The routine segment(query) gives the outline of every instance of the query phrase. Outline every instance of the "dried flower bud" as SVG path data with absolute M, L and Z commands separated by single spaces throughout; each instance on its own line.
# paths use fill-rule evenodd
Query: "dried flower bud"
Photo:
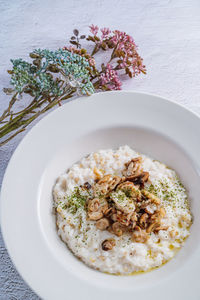
M 75 36 L 78 36 L 79 32 L 77 29 L 74 29 L 73 32 Z
M 94 36 L 95 41 L 100 41 L 100 38 L 96 36 Z
M 8 95 L 12 94 L 14 90 L 11 88 L 3 88 L 3 92 L 7 94 Z
M 39 58 L 40 58 L 40 55 L 39 55 L 35 53 L 30 53 L 29 56 L 34 59 Z
M 33 62 L 34 65 L 39 67 L 41 63 L 41 60 L 39 59 L 34 59 Z
M 48 69 L 50 72 L 57 73 L 59 72 L 59 68 L 55 65 L 52 64 L 48 66 Z
M 101 47 L 103 50 L 107 50 L 107 44 L 104 42 L 102 42 Z
M 83 54 L 87 53 L 87 50 L 83 48 L 80 50 L 81 55 L 82 54 Z
M 95 38 L 91 36 L 88 36 L 86 40 L 95 42 Z

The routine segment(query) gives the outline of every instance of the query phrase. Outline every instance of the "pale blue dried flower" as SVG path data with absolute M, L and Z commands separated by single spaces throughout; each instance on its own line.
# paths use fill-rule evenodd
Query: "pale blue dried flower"
M 11 73 L 11 83 L 17 92 L 21 93 L 26 92 L 37 97 L 41 95 L 58 96 L 64 95 L 72 89 L 76 89 L 78 93 L 85 94 L 90 94 L 94 93 L 94 87 L 90 80 L 90 66 L 87 60 L 83 57 L 65 50 L 60 49 L 55 51 L 37 49 L 30 54 L 30 58 L 34 58 L 33 63 L 29 63 L 21 59 L 11 60 L 13 64 L 13 69 L 8 73 Z

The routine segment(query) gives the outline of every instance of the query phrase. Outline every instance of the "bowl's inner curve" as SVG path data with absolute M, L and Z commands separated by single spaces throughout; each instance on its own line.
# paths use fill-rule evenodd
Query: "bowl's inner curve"
M 153 283 L 157 283 L 161 278 L 166 278 L 173 271 L 178 270 L 183 264 L 189 260 L 195 250 L 196 246 L 200 241 L 200 237 L 198 230 L 200 219 L 197 214 L 200 209 L 200 202 L 198 199 L 200 192 L 199 177 L 198 172 L 190 159 L 189 155 L 182 150 L 173 140 L 154 131 L 151 131 L 145 128 L 129 127 L 114 127 L 112 128 L 106 128 L 93 131 L 69 144 L 68 146 L 67 139 L 65 147 L 55 155 L 49 164 L 47 165 L 41 181 L 38 202 L 38 211 L 41 227 L 48 246 L 57 258 L 59 263 L 72 272 L 86 280 L 94 281 L 99 284 L 113 286 L 113 289 L 120 282 L 126 288 L 130 288 L 134 286 L 139 288 Z M 64 172 L 74 163 L 84 156 L 94 151 L 101 149 L 115 148 L 126 144 L 140 152 L 148 155 L 164 163 L 175 170 L 188 191 L 194 222 L 191 228 L 191 234 L 183 248 L 171 261 L 161 268 L 145 274 L 136 276 L 118 276 L 106 275 L 91 269 L 86 266 L 73 256 L 57 235 L 55 221 L 52 211 L 52 188 L 57 177 Z

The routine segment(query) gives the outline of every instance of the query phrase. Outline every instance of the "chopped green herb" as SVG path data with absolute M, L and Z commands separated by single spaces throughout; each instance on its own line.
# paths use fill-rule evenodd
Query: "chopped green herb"
M 67 209 L 67 206 L 64 202 L 61 207 L 63 208 L 61 209 Z
M 67 207 L 71 213 L 75 214 L 76 212 L 79 208 L 83 208 L 84 210 L 86 201 L 90 195 L 88 195 L 90 194 L 82 191 L 82 190 L 77 187 L 75 187 L 72 193 L 72 194 L 67 197 Z
M 162 199 L 168 205 L 175 207 L 182 207 L 182 208 L 188 205 L 187 197 L 185 195 L 186 190 L 178 178 L 177 176 L 174 180 L 173 178 L 173 184 L 170 184 L 170 182 L 164 178 L 160 180 L 155 184 L 154 185 L 152 184 L 147 188 L 149 192 L 150 192 Z M 184 201 L 180 201 L 183 196 Z
M 116 192 L 112 192 L 110 195 L 111 198 L 116 199 L 119 203 L 123 203 L 123 202 L 127 201 L 127 197 L 126 194 L 122 191 L 120 190 Z

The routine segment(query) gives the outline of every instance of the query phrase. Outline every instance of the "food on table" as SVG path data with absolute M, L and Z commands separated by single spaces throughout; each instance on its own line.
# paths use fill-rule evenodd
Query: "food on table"
M 53 191 L 57 222 L 58 234 L 74 254 L 89 266 L 103 272 L 108 272 L 114 274 L 126 274 L 153 269 L 162 265 L 173 257 L 189 235 L 189 230 L 192 220 L 187 193 L 174 171 L 162 163 L 144 155 L 138 153 L 127 146 L 123 146 L 116 150 L 100 150 L 85 157 L 71 167 L 67 172 L 58 178 Z

